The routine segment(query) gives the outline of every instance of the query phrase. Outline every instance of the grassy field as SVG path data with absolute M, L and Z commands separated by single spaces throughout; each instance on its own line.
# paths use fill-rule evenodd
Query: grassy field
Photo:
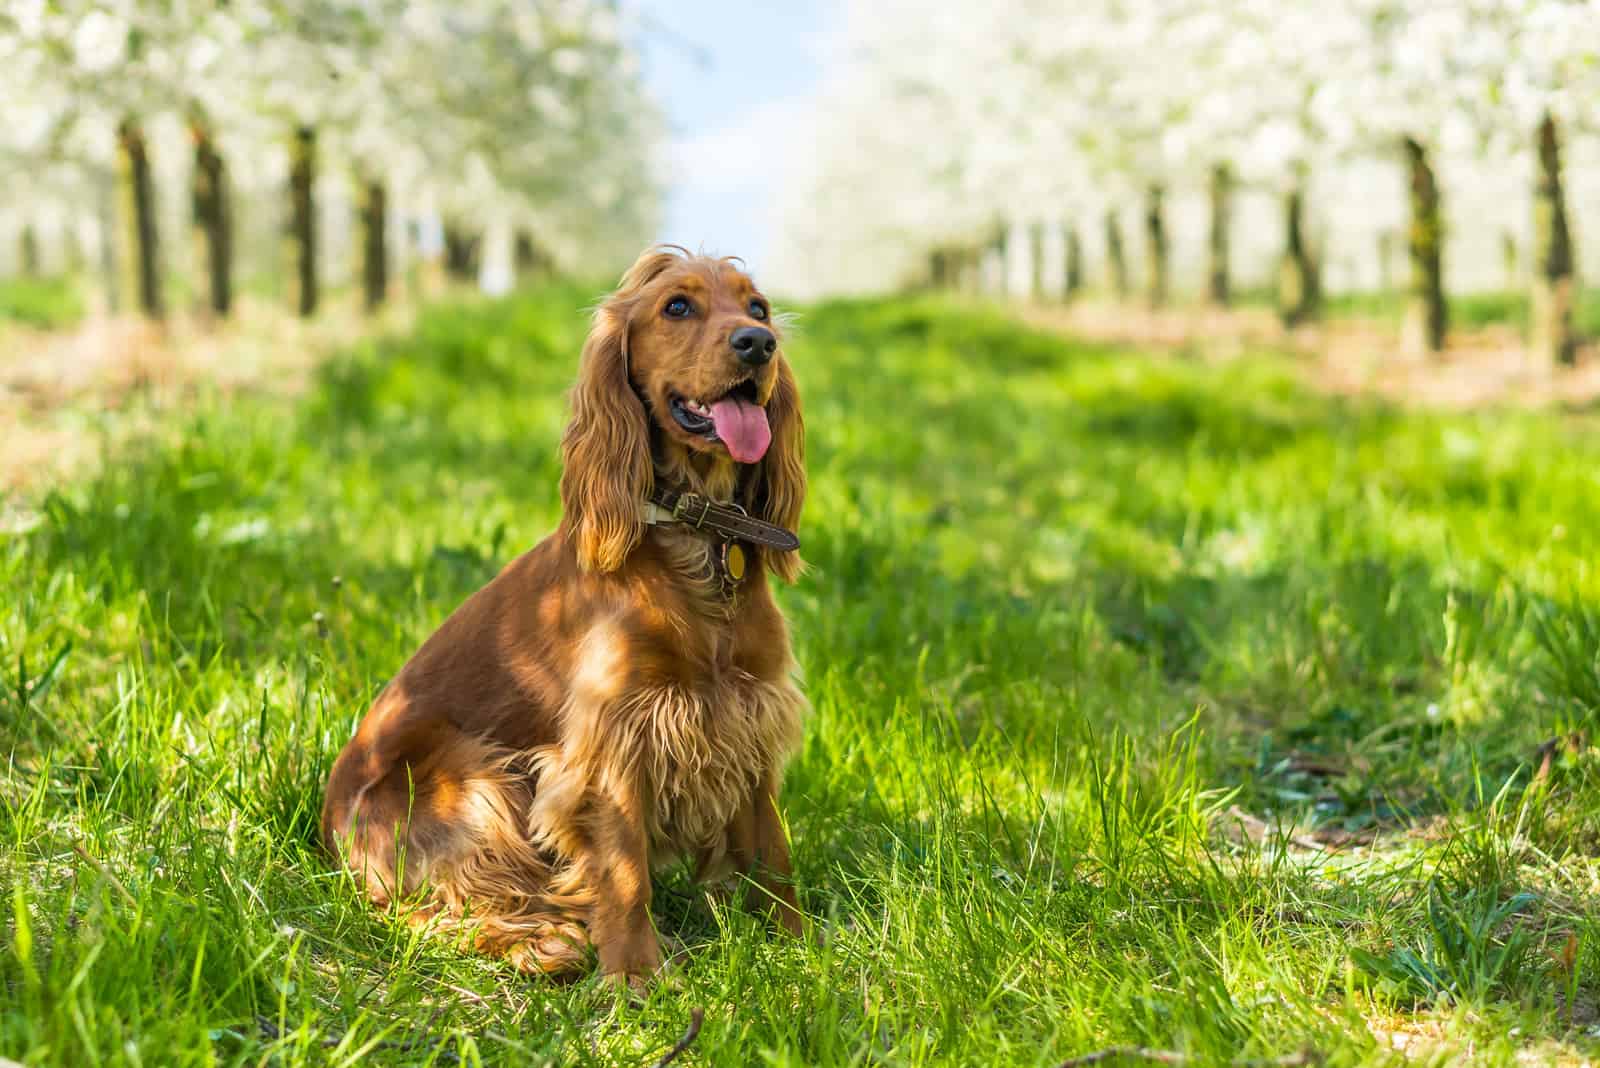
M 90 479 L 0 506 L 0 1054 L 32 1065 L 651 1064 L 704 1008 L 704 1030 L 678 1064 L 1048 1065 L 1114 1044 L 1182 1051 L 1198 1065 L 1309 1053 L 1341 1066 L 1421 1059 L 1540 1063 L 1600 1056 L 1600 756 L 1593 746 L 1600 676 L 1600 420 L 1588 415 L 1416 416 L 1310 394 L 1268 356 L 1211 368 L 1030 333 L 990 311 L 934 302 L 848 302 L 807 309 L 790 353 L 805 393 L 813 490 L 801 530 L 812 571 L 782 594 L 814 711 L 784 791 L 803 900 L 819 936 L 803 943 L 773 939 L 747 916 L 709 905 L 679 870 L 659 880 L 655 920 L 688 957 L 637 1006 L 592 980 L 557 988 L 412 934 L 372 913 L 318 851 L 315 826 L 326 769 L 375 691 L 456 603 L 557 522 L 557 442 L 590 292 L 555 287 L 500 304 L 435 309 L 407 336 L 364 345 L 332 364 L 302 399 L 210 398 Z
M 75 280 L 65 277 L 38 278 L 12 277 L 0 280 L 0 325 L 11 322 L 44 329 L 72 327 L 82 319 L 84 310 L 79 284 Z

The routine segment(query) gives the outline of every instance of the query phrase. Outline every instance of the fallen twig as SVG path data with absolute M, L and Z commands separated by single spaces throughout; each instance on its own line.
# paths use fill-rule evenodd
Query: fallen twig
M 1294 755 L 1289 758 L 1286 770 L 1302 773 L 1308 775 L 1327 778 L 1340 778 L 1347 774 L 1349 769 L 1341 765 L 1307 756 Z
M 445 981 L 440 981 L 443 987 L 472 1003 L 480 1006 L 489 1004 L 488 999 L 470 989 Z
M 704 1009 L 696 1007 L 691 1009 L 689 1025 L 684 1033 L 674 1045 L 655 1063 L 654 1068 L 665 1068 L 692 1045 L 698 1037 L 704 1019 Z
M 1176 1051 L 1134 1046 L 1115 1046 L 1067 1059 L 1059 1064 L 1057 1068 L 1080 1068 L 1116 1059 L 1131 1059 L 1171 1065 L 1188 1065 L 1196 1060 L 1191 1055 Z M 1320 1054 L 1308 1050 L 1275 1058 L 1241 1058 L 1226 1062 L 1234 1068 L 1303 1068 L 1323 1062 Z

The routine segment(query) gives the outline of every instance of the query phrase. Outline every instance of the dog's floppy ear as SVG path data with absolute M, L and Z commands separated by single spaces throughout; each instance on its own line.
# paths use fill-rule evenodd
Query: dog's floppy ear
M 579 565 L 585 571 L 608 572 L 616 570 L 643 535 L 639 506 L 654 488 L 648 424 L 643 404 L 630 385 L 627 367 L 628 304 L 613 297 L 598 309 L 581 356 L 577 383 L 571 395 L 572 416 L 561 441 L 563 468 L 560 485 L 564 526 L 575 544 Z
M 757 517 L 790 530 L 796 530 L 806 494 L 804 429 L 797 383 L 786 361 L 779 357 L 777 382 L 767 404 L 767 412 L 773 438 L 761 463 L 761 477 L 756 488 L 754 503 Z M 767 550 L 765 555 L 772 571 L 785 581 L 792 582 L 797 578 L 802 565 L 798 552 Z
M 575 545 L 581 569 L 605 573 L 618 569 L 643 535 L 640 506 L 653 490 L 653 466 L 650 452 L 648 416 L 629 379 L 628 330 L 633 311 L 647 285 L 687 256 L 686 250 L 669 244 L 647 248 L 625 273 L 616 291 L 598 308 L 580 359 L 578 381 L 571 395 L 572 417 L 562 437 L 563 471 L 560 486 L 563 508 L 563 528 Z

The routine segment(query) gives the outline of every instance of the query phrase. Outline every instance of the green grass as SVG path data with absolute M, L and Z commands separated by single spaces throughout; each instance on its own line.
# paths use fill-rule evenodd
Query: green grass
M 46 278 L 13 277 L 0 279 L 0 323 L 10 321 L 42 329 L 57 329 L 72 326 L 82 319 L 84 312 L 82 295 L 74 279 L 63 276 Z
M 557 522 L 557 443 L 590 293 L 554 287 L 504 303 L 429 311 L 410 335 L 350 351 L 300 400 L 211 397 L 91 478 L 0 510 L 0 697 L 0 1053 L 31 1065 L 306 1064 L 650 1064 L 704 1006 L 705 1030 L 680 1064 L 1048 1065 L 1119 1042 L 1187 1051 L 1201 1064 L 1314 1049 L 1336 1064 L 1385 1063 L 1391 1046 L 1367 1028 L 1416 1028 L 1486 1063 L 1600 1053 L 1593 1028 L 1600 987 L 1600 759 L 1589 745 L 1600 706 L 1600 423 L 1583 415 L 1416 416 L 1306 393 L 1267 357 L 1211 368 L 1065 342 L 971 307 L 923 301 L 845 302 L 808 309 L 790 351 L 806 396 L 812 490 L 802 531 L 811 573 L 782 594 L 814 710 L 784 790 L 803 902 L 820 935 L 806 944 L 772 938 L 744 914 L 710 906 L 677 871 L 658 882 L 656 920 L 690 955 L 640 1006 L 620 1003 L 595 979 L 557 988 L 412 934 L 372 913 L 317 849 L 315 824 L 325 772 L 374 692 L 457 602 Z M 1591 732 L 1534 782 L 1539 743 L 1575 730 Z M 1290 847 L 1270 829 L 1291 824 L 1342 849 Z

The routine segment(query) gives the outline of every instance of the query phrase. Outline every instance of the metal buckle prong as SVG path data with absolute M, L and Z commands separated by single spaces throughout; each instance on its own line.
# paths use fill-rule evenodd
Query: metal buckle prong
M 678 520 L 692 526 L 695 530 L 700 530 L 709 514 L 711 503 L 709 499 L 693 493 L 687 493 L 678 498 L 673 511 L 674 517 Z M 690 519 L 689 513 L 697 503 L 700 507 L 700 511 L 697 517 Z

